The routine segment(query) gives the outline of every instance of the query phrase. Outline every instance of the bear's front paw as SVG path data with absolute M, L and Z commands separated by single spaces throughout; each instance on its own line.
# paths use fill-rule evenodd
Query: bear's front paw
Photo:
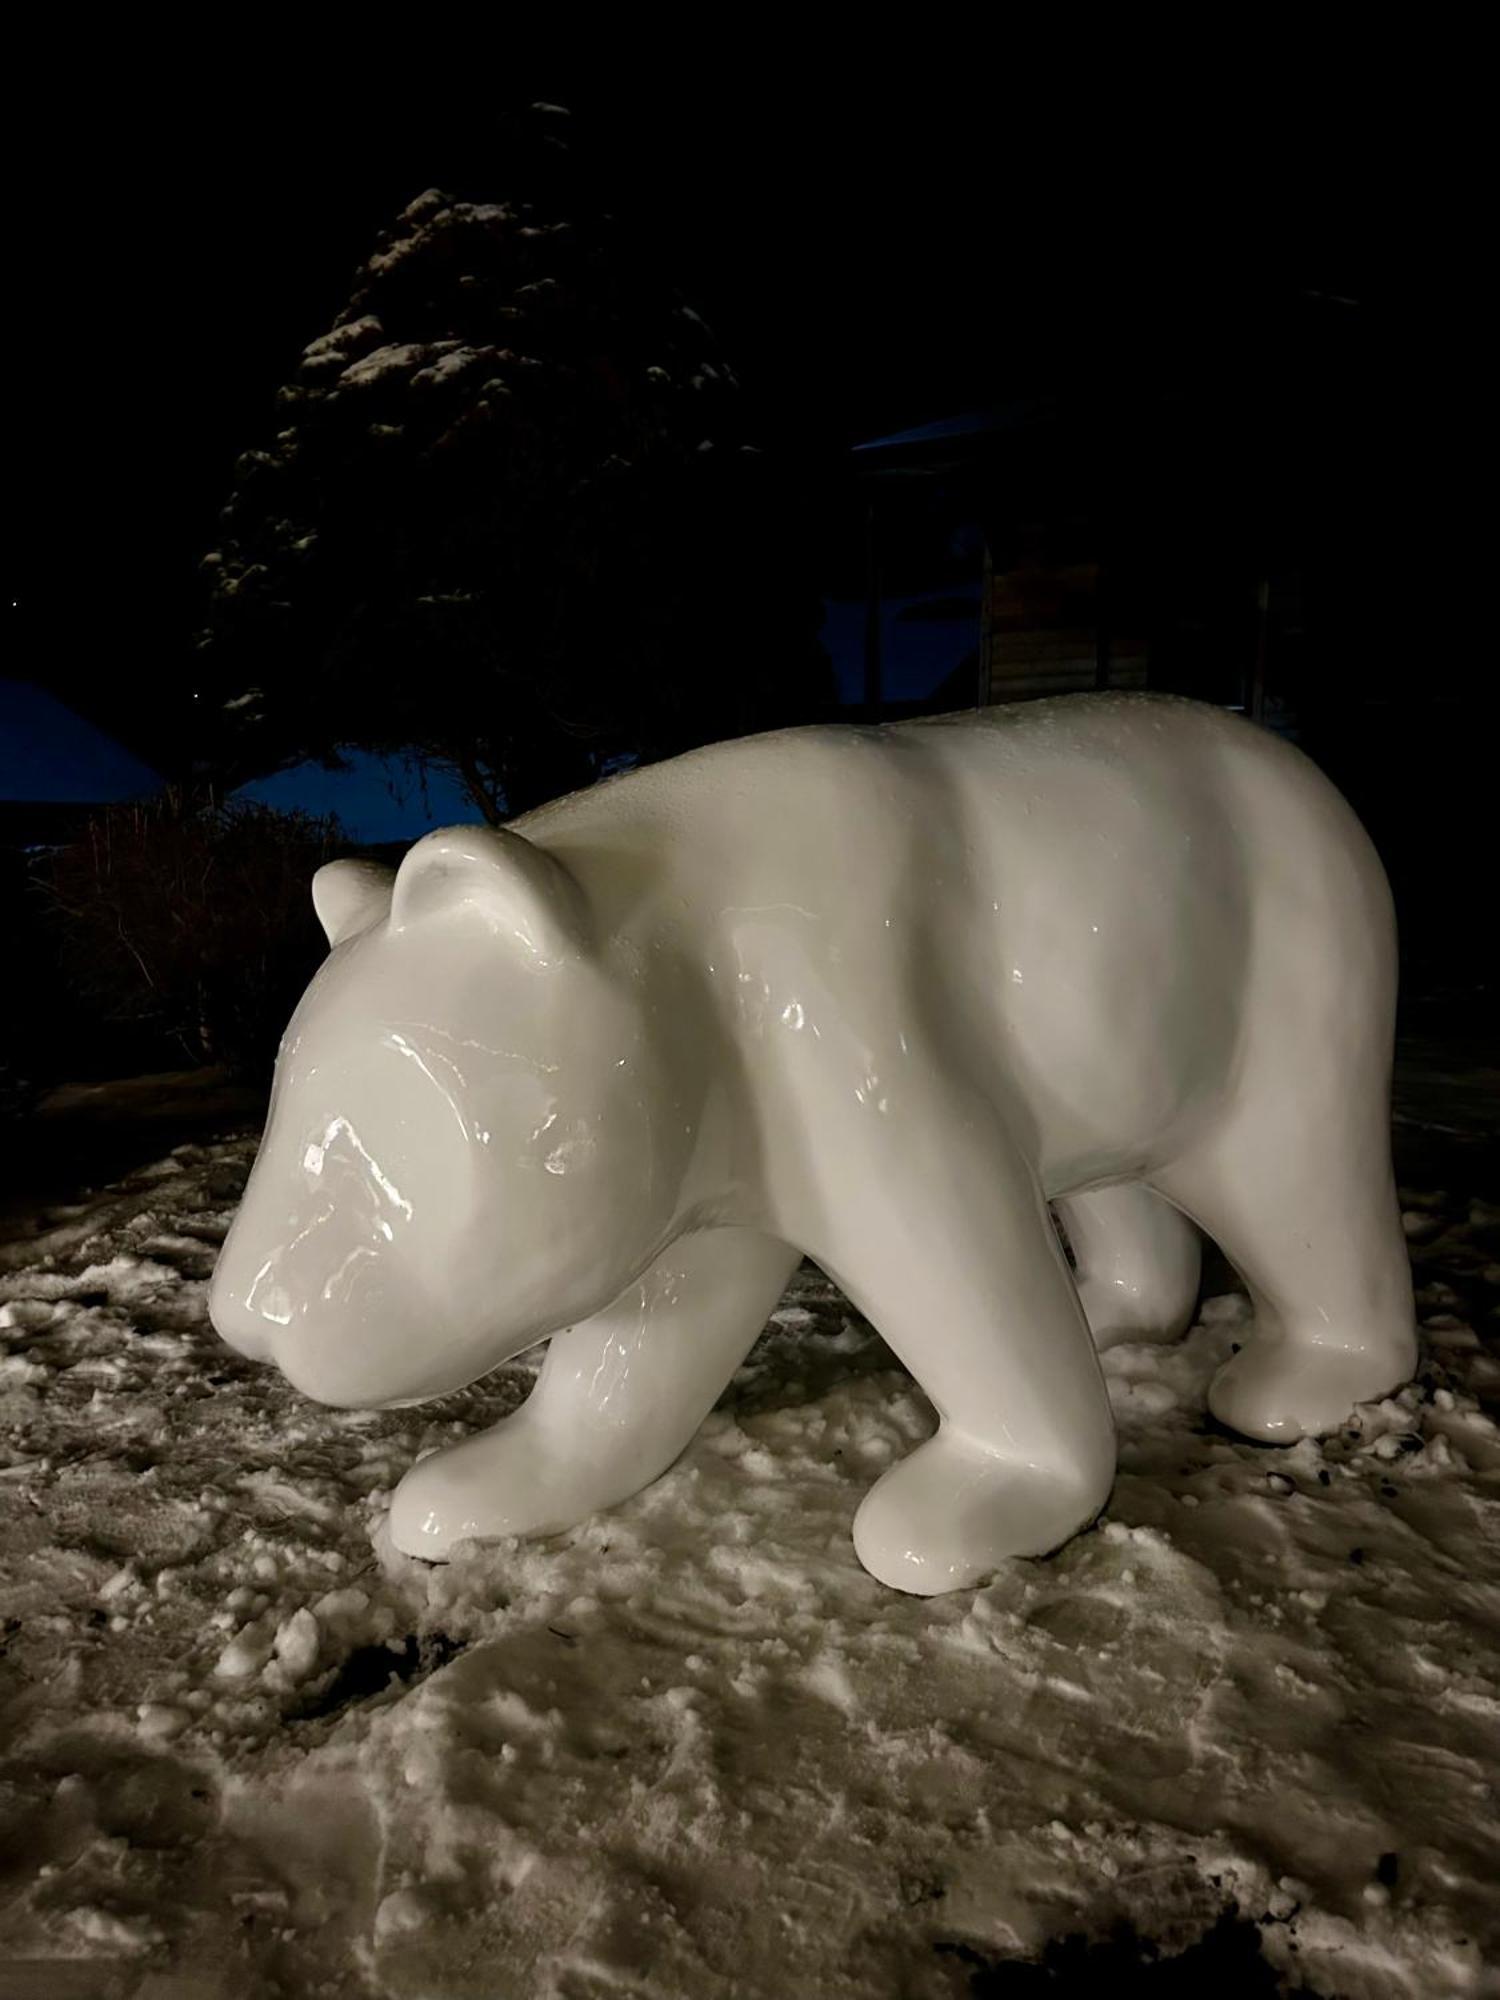
M 467 1539 L 490 1540 L 513 1536 L 532 1536 L 561 1531 L 624 1496 L 606 1489 L 584 1457 L 567 1458 L 522 1411 L 488 1431 L 422 1458 L 405 1474 L 392 1497 L 389 1526 L 392 1542 L 402 1553 L 431 1560 L 446 1560 L 454 1543 Z
M 881 1582 L 907 1592 L 926 1596 L 977 1584 L 1011 1557 L 1043 1555 L 1058 1547 L 1097 1515 L 1108 1496 L 1110 1478 L 1102 1466 L 1092 1480 L 1080 1473 L 1061 1474 L 1037 1465 L 1003 1459 L 945 1427 L 880 1478 L 862 1503 L 854 1524 L 854 1544 L 861 1563 Z

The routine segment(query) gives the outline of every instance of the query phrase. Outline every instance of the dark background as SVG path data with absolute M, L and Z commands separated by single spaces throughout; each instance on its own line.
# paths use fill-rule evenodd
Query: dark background
M 267 434 L 275 389 L 346 298 L 351 275 L 395 210 L 426 186 L 504 199 L 497 122 L 505 107 L 538 95 L 568 104 L 601 185 L 704 313 L 763 406 L 767 438 L 809 458 L 977 402 L 1214 372 L 1250 382 L 1292 323 L 1367 382 L 1369 440 L 1390 473 L 1422 453 L 1449 394 L 1463 304 L 1439 238 L 1450 205 L 1404 149 L 1400 128 L 1360 129 L 1336 98 L 1288 124 L 1283 106 L 1233 107 L 1200 90 L 1194 117 L 1166 125 L 1129 96 L 1103 114 L 1062 82 L 1049 112 L 1022 75 L 965 77 L 963 64 L 893 56 L 888 75 L 827 86 L 632 79 L 609 85 L 540 67 L 517 87 L 457 98 L 392 73 L 379 94 L 350 74 L 347 92 L 252 90 L 225 51 L 185 89 L 142 92 L 138 76 L 58 100 L 50 142 L 17 191 L 23 254 L 7 376 L 22 505 L 13 555 L 24 647 L 107 696 L 124 658 L 175 670 L 196 612 L 196 573 L 239 450 Z M 127 731 L 140 712 L 124 687 L 113 702 Z M 1426 514 L 1431 493 L 1391 497 Z
M 1493 668 L 1478 582 L 1489 552 L 1475 493 L 1486 457 L 1474 300 L 1481 270 L 1450 130 L 1462 119 L 1415 69 L 1373 79 L 1363 52 L 1316 71 L 1301 45 L 1277 46 L 1264 79 L 1245 60 L 1181 47 L 1147 62 L 1149 91 L 1125 67 L 1083 84 L 1071 57 L 893 46 L 813 77 L 801 51 L 692 44 L 620 71 L 510 60 L 454 42 L 435 65 L 370 17 L 357 54 L 267 49 L 247 27 L 204 47 L 94 49 L 92 65 L 18 72 L 24 139 L 12 180 L 19 257 L 6 384 L 19 516 L 11 539 L 12 673 L 45 681 L 168 772 L 189 755 L 197 571 L 238 452 L 272 427 L 274 390 L 338 309 L 380 226 L 424 186 L 504 199 L 499 114 L 538 97 L 568 105 L 591 172 L 652 257 L 702 310 L 761 406 L 761 434 L 798 466 L 827 521 L 824 586 L 858 588 L 841 484 L 851 443 L 974 405 L 1049 395 L 1071 410 L 1145 411 L 1153 396 L 1207 383 L 1224 432 L 1216 466 L 1243 464 L 1247 490 L 1277 476 L 1313 515 L 1339 609 L 1310 700 L 1351 716 L 1314 745 L 1380 839 L 1425 966 L 1484 960 Z M 1120 495 L 1153 478 L 1150 422 L 1096 452 Z M 1296 456 L 1307 408 L 1319 413 L 1321 484 L 1306 482 Z M 726 601 L 755 581 L 726 574 Z

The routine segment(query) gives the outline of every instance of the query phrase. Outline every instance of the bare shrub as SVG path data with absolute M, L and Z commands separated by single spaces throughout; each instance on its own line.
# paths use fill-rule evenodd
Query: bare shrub
M 90 820 L 76 841 L 53 854 L 42 881 L 60 937 L 62 969 L 84 1011 L 103 1021 L 140 1023 L 158 1030 L 195 1062 L 222 1064 L 243 1077 L 267 1074 L 285 1021 L 326 947 L 311 907 L 309 884 L 315 868 L 345 847 L 336 820 L 246 803 L 207 804 L 175 789 L 157 800 L 106 808 Z

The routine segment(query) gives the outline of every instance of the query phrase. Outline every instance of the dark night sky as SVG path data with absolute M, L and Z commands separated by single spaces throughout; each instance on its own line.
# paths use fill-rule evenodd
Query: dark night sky
M 1052 387 L 1206 367 L 1253 372 L 1260 329 L 1293 313 L 1340 321 L 1387 393 L 1371 420 L 1400 431 L 1415 385 L 1391 373 L 1426 322 L 1432 235 L 1393 141 L 1313 106 L 1303 121 L 1260 103 L 1232 113 L 1209 93 L 1192 120 L 1161 123 L 1130 97 L 1104 113 L 1065 86 L 1040 108 L 1025 77 L 937 70 L 892 58 L 878 87 L 593 85 L 546 68 L 506 80 L 505 100 L 568 103 L 609 179 L 614 205 L 645 231 L 793 445 L 821 451 L 974 403 Z M 235 453 L 267 432 L 274 389 L 346 297 L 350 275 L 395 209 L 428 184 L 504 199 L 489 140 L 493 106 L 405 80 L 394 54 L 379 91 L 351 79 L 337 99 L 236 84 L 225 61 L 193 91 L 113 92 L 103 77 L 59 100 L 48 155 L 19 205 L 25 279 L 12 314 L 11 414 L 22 524 L 12 549 L 21 640 L 10 671 L 48 679 L 116 719 L 140 707 L 139 683 L 187 673 L 197 559 L 208 545 Z

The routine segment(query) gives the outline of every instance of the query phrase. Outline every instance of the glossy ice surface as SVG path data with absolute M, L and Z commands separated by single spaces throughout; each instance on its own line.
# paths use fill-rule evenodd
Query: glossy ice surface
M 210 1311 L 221 1335 L 326 1403 L 414 1402 L 453 1390 L 551 1334 L 538 1389 L 500 1426 L 413 1466 L 392 1501 L 393 1538 L 408 1553 L 440 1558 L 457 1539 L 555 1531 L 628 1496 L 672 1464 L 745 1355 L 804 1253 L 833 1276 L 928 1392 L 939 1432 L 875 1482 L 854 1523 L 860 1560 L 888 1584 L 924 1594 L 974 1583 L 1008 1556 L 1046 1553 L 1095 1516 L 1114 1478 L 1114 1433 L 1095 1346 L 1180 1332 L 1196 1297 L 1199 1226 L 1221 1244 L 1252 1292 L 1257 1334 L 1216 1377 L 1209 1401 L 1222 1422 L 1266 1440 L 1325 1430 L 1408 1375 L 1415 1359 L 1410 1281 L 1390 1168 L 1387 1109 L 1396 969 L 1390 895 L 1366 835 L 1327 780 L 1287 745 L 1222 712 L 1165 697 L 1102 694 L 877 729 L 818 727 L 716 746 L 561 800 L 503 829 L 455 828 L 424 838 L 395 872 L 336 862 L 313 885 L 332 950 L 286 1032 L 263 1147 L 215 1277 Z M 1070 1270 L 1047 1204 L 1062 1216 L 1078 1267 Z

